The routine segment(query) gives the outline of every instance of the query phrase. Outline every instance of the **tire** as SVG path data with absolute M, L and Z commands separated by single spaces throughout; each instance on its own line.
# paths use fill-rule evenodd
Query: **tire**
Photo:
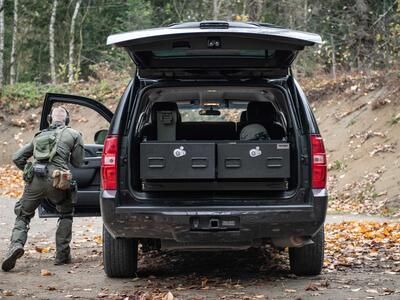
M 322 227 L 312 239 L 314 242 L 314 244 L 308 245 L 298 248 L 289 248 L 289 252 L 290 268 L 293 273 L 298 276 L 303 276 L 320 275 L 323 266 L 324 256 L 324 227 Z
M 122 238 L 114 239 L 111 235 L 103 225 L 103 256 L 104 270 L 108 277 L 118 277 L 123 278 L 130 277 L 134 277 L 137 271 L 138 251 L 138 241 L 135 239 Z

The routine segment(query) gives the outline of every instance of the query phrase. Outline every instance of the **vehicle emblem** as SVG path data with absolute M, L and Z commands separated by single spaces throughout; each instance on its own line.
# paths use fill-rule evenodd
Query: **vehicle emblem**
M 183 146 L 180 146 L 180 148 L 174 149 L 173 154 L 174 156 L 178 158 L 181 157 L 185 156 L 186 154 L 186 149 L 185 151 Z
M 259 146 L 255 146 L 257 147 L 253 149 L 250 149 L 249 153 L 250 157 L 256 157 L 261 155 L 262 153 L 262 151 L 261 151 Z

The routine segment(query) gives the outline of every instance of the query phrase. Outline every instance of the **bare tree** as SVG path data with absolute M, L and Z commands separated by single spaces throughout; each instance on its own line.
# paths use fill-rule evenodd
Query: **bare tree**
M 222 5 L 223 0 L 212 0 L 213 4 L 213 20 L 218 20 L 219 18 L 221 5 Z
M 83 47 L 83 24 L 88 14 L 90 6 L 90 0 L 88 0 L 86 10 L 82 18 L 80 26 L 79 37 L 79 46 L 77 58 L 77 70 L 80 70 L 81 62 L 81 55 Z
M 186 8 L 186 4 L 187 0 L 183 0 L 179 1 L 178 0 L 174 0 L 172 1 L 173 7 L 180 23 L 181 22 L 184 20 L 184 12 Z
M 18 0 L 14 0 L 14 16 L 13 27 L 12 46 L 11 50 L 10 67 L 10 83 L 11 85 L 15 83 L 16 81 L 16 47 L 18 31 L 18 23 Z
M 4 61 L 4 17 L 4 0 L 0 0 L 0 88 L 3 86 L 4 82 L 4 75 L 3 71 Z
M 70 30 L 69 51 L 68 75 L 68 83 L 72 83 L 74 79 L 74 58 L 75 38 L 75 26 L 77 15 L 78 17 L 79 8 L 81 4 L 81 0 L 78 0 L 76 3 L 73 15 L 71 21 Z
M 53 6 L 50 20 L 49 31 L 49 42 L 50 62 L 51 80 L 52 84 L 56 84 L 56 73 L 55 66 L 54 39 L 54 26 L 56 18 L 56 13 L 58 1 L 57 0 L 53 0 Z
M 246 6 L 248 10 L 248 16 L 250 21 L 254 21 L 259 22 L 261 21 L 262 12 L 263 10 L 264 0 L 245 0 L 247 1 L 247 5 Z

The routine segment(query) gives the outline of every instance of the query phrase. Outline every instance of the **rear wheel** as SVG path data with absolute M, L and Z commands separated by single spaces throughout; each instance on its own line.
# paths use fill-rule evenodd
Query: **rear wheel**
M 289 248 L 289 252 L 290 266 L 291 270 L 294 274 L 299 276 L 306 275 L 316 275 L 320 274 L 323 266 L 324 254 L 324 228 L 322 227 L 318 232 L 312 239 L 315 244 L 308 245 L 298 248 Z
M 120 238 L 114 239 L 111 235 L 103 225 L 103 255 L 104 269 L 107 276 L 112 277 L 133 277 L 137 271 L 138 249 L 138 242 L 136 239 L 126 238 Z

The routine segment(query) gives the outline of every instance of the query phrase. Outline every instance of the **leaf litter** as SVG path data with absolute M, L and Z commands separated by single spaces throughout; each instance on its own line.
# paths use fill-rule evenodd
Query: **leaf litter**
M 375 222 L 344 222 L 336 224 L 325 224 L 326 236 L 324 272 L 331 272 L 344 271 L 348 269 L 357 270 L 368 270 L 379 269 L 388 274 L 400 274 L 400 224 Z M 359 213 L 382 213 L 384 204 L 377 202 L 377 195 L 372 186 L 386 170 L 382 168 L 366 174 L 361 181 L 349 184 L 339 193 L 331 193 L 333 201 L 330 201 L 330 208 L 337 210 L 346 210 Z M 173 291 L 181 291 L 193 289 L 226 288 L 234 289 L 243 288 L 243 284 L 236 282 L 230 283 L 223 279 L 202 277 L 188 276 L 176 286 L 171 286 L 173 290 L 162 290 L 153 285 L 150 278 L 147 288 L 152 291 L 138 290 L 132 294 L 128 293 L 99 293 L 97 298 L 117 299 L 170 300 L 179 299 L 174 296 Z M 22 172 L 10 165 L 0 166 L 0 195 L 16 198 L 20 196 L 23 190 L 24 183 L 22 179 Z M 261 272 L 265 271 L 269 272 L 278 265 L 287 263 L 287 253 L 276 252 L 270 262 L 273 267 L 258 266 Z M 315 293 L 327 288 L 329 284 L 311 282 L 308 286 L 303 287 L 306 291 Z M 97 234 L 90 237 L 84 236 L 81 242 L 91 242 L 98 246 L 102 244 L 102 237 Z M 379 132 L 368 132 L 360 134 L 358 138 L 363 142 L 374 136 L 385 137 Z M 35 252 L 44 255 L 50 255 L 51 247 L 43 247 L 35 246 Z M 53 274 L 44 268 L 41 272 L 41 276 L 50 276 Z M 265 296 L 257 295 L 248 299 L 259 299 Z M 382 292 L 386 295 L 393 293 L 391 289 Z M 375 294 L 375 289 L 368 289 L 368 293 Z M 335 176 L 331 176 L 330 181 L 334 183 Z M 358 292 L 360 288 L 354 288 L 352 292 Z M 293 289 L 288 289 L 287 293 L 293 293 Z M 82 247 L 78 243 L 76 247 Z M 199 280 L 197 284 L 193 281 Z M 351 195 L 355 195 L 352 199 Z
M 11 165 L 5 165 L 0 167 L 0 196 L 6 196 L 12 198 L 19 198 L 22 194 L 24 187 L 24 182 L 22 178 L 22 171 Z

